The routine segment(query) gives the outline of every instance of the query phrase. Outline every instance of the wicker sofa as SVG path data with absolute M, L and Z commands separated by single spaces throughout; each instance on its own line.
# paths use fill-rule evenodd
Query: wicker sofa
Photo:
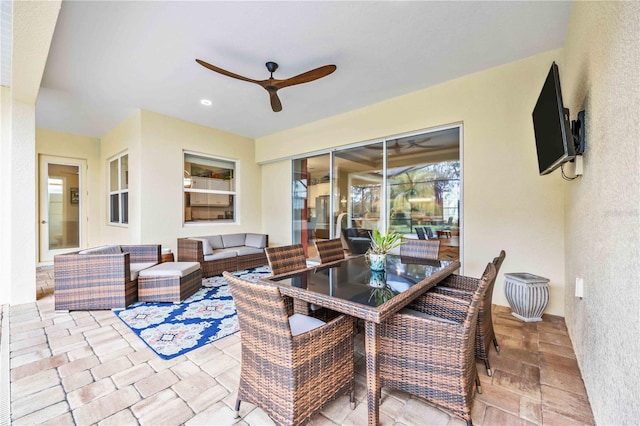
M 137 280 L 139 271 L 155 265 L 161 262 L 161 245 L 108 245 L 55 256 L 54 261 L 55 310 L 83 310 L 125 308 L 138 300 L 138 284 Z
M 225 271 L 229 272 L 267 265 L 267 260 L 264 250 L 268 245 L 268 235 L 264 234 L 244 233 L 229 234 L 198 237 L 178 238 L 178 261 L 189 262 L 197 262 L 201 264 L 203 277 L 208 277 L 220 274 Z

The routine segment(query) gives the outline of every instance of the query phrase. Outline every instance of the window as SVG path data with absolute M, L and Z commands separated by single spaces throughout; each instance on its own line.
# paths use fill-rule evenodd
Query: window
M 109 221 L 112 224 L 128 224 L 128 154 L 124 153 L 114 158 L 109 161 Z
M 183 176 L 184 196 L 184 223 L 209 222 L 234 222 L 236 217 L 236 193 L 235 178 L 237 167 L 236 161 L 217 158 L 204 155 L 184 152 L 184 172 Z

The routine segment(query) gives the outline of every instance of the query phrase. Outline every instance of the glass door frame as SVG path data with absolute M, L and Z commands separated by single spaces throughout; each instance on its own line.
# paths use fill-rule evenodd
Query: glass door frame
M 315 151 L 291 157 L 291 175 L 293 178 L 293 161 L 321 155 L 330 154 L 330 167 L 329 171 L 330 183 L 330 207 L 332 214 L 335 210 L 335 185 L 336 179 L 334 175 L 334 157 L 336 152 L 378 143 L 382 143 L 383 149 L 383 165 L 382 170 L 383 181 L 380 196 L 383 201 L 380 206 L 380 213 L 384 219 L 382 222 L 385 227 L 379 231 L 385 232 L 389 229 L 390 223 L 390 219 L 388 213 L 389 206 L 387 200 L 387 176 L 388 158 L 387 153 L 388 141 L 398 139 L 421 135 L 445 130 L 458 129 L 458 136 L 460 171 L 460 190 L 459 209 L 458 213 L 459 217 L 459 227 L 460 231 L 459 240 L 459 258 L 462 266 L 464 264 L 463 260 L 464 252 L 464 185 L 464 134 L 463 130 L 464 124 L 460 122 L 445 125 L 373 139 L 361 142 L 333 147 L 328 149 Z M 336 239 L 335 220 L 330 220 L 330 237 Z M 292 238 L 295 235 L 296 230 L 293 222 L 291 225 Z M 461 267 L 461 273 L 463 273 L 463 267 Z
M 87 213 L 87 198 L 86 181 L 87 165 L 85 159 L 70 158 L 39 154 L 38 158 L 39 164 L 39 173 L 38 188 L 39 194 L 38 227 L 39 248 L 38 253 L 38 264 L 52 264 L 54 255 L 61 254 L 75 251 L 87 246 L 87 238 L 86 225 L 88 220 Z M 48 169 L 50 164 L 78 167 L 78 238 L 79 246 L 51 250 L 49 247 L 49 203 L 48 182 L 49 178 Z

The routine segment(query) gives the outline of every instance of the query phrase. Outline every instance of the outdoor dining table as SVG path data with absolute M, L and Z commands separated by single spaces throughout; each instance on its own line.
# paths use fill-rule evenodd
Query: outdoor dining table
M 365 343 L 368 421 L 368 425 L 377 425 L 379 421 L 379 406 L 380 384 L 378 358 L 379 350 L 378 328 L 380 323 L 403 308 L 460 267 L 459 261 L 445 261 L 410 258 L 393 255 L 387 255 L 385 271 L 372 271 L 363 255 L 322 265 L 292 274 L 264 279 L 278 285 L 282 294 L 306 302 L 365 320 Z

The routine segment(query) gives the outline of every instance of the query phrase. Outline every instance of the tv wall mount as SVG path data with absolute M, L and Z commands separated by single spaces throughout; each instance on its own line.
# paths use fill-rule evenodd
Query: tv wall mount
M 577 119 L 572 121 L 571 122 L 571 132 L 575 151 L 575 155 L 581 155 L 584 153 L 585 145 L 585 111 L 583 110 L 578 112 Z

